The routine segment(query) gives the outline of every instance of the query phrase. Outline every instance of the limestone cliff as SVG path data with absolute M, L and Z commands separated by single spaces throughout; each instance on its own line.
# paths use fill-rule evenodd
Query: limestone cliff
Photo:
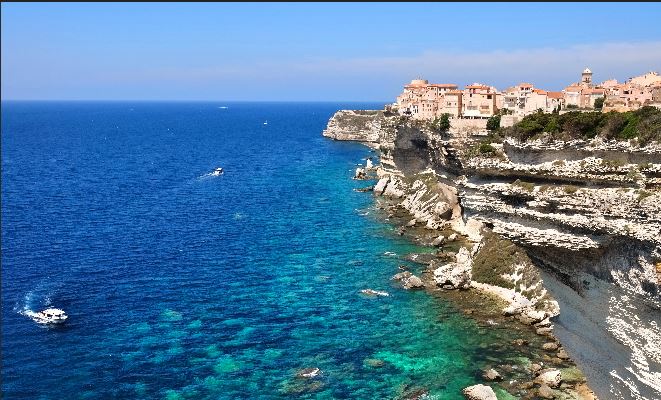
M 332 118 L 324 135 L 337 139 L 369 142 L 380 150 L 379 180 L 374 189 L 375 195 L 390 198 L 408 212 L 409 226 L 424 226 L 432 243 L 440 246 L 450 232 L 456 232 L 470 252 L 472 287 L 500 294 L 512 304 L 504 312 L 538 325 L 543 334 L 550 324 L 555 335 L 585 374 L 599 398 L 661 399 L 661 192 L 661 148 L 655 143 L 641 149 L 626 142 L 541 142 L 519 143 L 513 140 L 498 141 L 485 139 L 482 127 L 453 126 L 448 133 L 437 132 L 427 124 L 377 112 L 340 111 Z M 452 269 L 446 267 L 435 276 L 439 284 Z

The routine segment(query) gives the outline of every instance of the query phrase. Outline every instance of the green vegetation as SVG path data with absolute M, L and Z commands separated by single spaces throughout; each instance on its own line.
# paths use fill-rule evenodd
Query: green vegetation
M 610 160 L 602 159 L 601 161 L 601 165 L 611 168 L 618 168 L 625 165 L 625 162 L 621 160 L 616 159 L 614 160 Z
M 431 128 L 439 132 L 447 132 L 450 128 L 450 114 L 446 113 L 444 113 L 439 117 L 434 119 L 431 123 Z
M 531 192 L 534 190 L 535 186 L 535 184 L 533 183 L 521 181 L 522 180 L 518 179 L 511 184 L 514 186 L 520 187 L 529 192 Z
M 544 137 L 554 140 L 591 139 L 597 137 L 622 140 L 635 139 L 642 145 L 652 142 L 661 142 L 661 110 L 654 107 L 647 106 L 635 111 L 630 111 L 622 113 L 613 111 L 605 113 L 597 112 L 569 112 L 561 115 L 538 112 L 527 116 L 513 126 L 499 130 L 500 134 L 507 137 L 514 137 L 523 141 Z
M 648 197 L 652 196 L 653 194 L 652 192 L 644 190 L 640 190 L 638 193 L 637 199 L 639 202 Z
M 479 153 L 484 154 L 495 154 L 496 150 L 489 142 L 481 142 L 479 145 L 478 149 Z
M 500 127 L 501 120 L 501 116 L 500 114 L 496 114 L 491 117 L 487 120 L 486 128 L 491 132 L 497 131 Z
M 478 282 L 491 284 L 511 289 L 515 289 L 512 282 L 502 277 L 503 274 L 512 274 L 514 264 L 524 263 L 528 261 L 528 256 L 513 243 L 507 240 L 501 239 L 495 234 L 489 233 L 485 235 L 485 241 L 483 246 L 474 259 L 472 269 L 472 278 Z
M 600 110 L 604 107 L 603 106 L 605 99 L 606 98 L 602 97 L 595 100 L 594 104 L 594 108 L 598 110 Z
M 577 187 L 573 185 L 565 185 L 563 188 L 564 192 L 568 194 L 573 194 L 578 191 L 578 187 Z

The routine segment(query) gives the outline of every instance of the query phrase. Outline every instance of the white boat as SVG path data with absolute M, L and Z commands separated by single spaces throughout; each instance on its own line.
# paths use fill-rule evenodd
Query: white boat
M 62 323 L 66 321 L 68 317 L 63 310 L 55 308 L 51 308 L 35 313 L 30 313 L 30 317 L 36 322 L 42 324 L 58 324 Z
M 224 172 L 223 168 L 219 167 L 220 168 L 217 168 L 209 175 L 214 176 L 218 176 L 223 174 Z
M 263 124 L 263 125 L 267 125 L 268 123 L 268 121 L 265 121 Z

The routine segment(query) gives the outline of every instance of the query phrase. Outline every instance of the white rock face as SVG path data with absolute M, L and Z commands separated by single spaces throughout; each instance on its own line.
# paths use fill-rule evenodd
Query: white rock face
M 472 256 L 476 254 L 489 230 L 523 248 L 532 260 L 510 268 L 502 277 L 514 286 L 514 290 L 472 281 L 471 266 L 459 261 L 433 268 L 435 281 L 458 287 L 466 285 L 498 294 L 510 304 L 503 312 L 526 320 L 545 334 L 553 331 L 570 357 L 587 376 L 590 386 L 601 399 L 661 399 L 661 190 L 661 144 L 651 144 L 641 149 L 632 142 L 594 140 L 546 143 L 541 141 L 522 143 L 507 138 L 502 145 L 495 145 L 497 156 L 466 154 L 474 142 L 470 131 L 453 129 L 449 139 L 436 137 L 422 128 L 386 117 L 341 111 L 324 134 L 331 137 L 360 140 L 380 149 L 380 164 L 375 173 L 381 179 L 374 189 L 375 195 L 398 199 L 415 220 L 429 229 L 452 229 L 475 244 Z M 412 145 L 411 138 L 428 143 L 424 151 Z M 430 169 L 405 176 L 401 171 L 413 170 L 411 166 Z M 416 163 L 415 157 L 425 157 L 425 150 L 429 158 Z
M 464 396 L 469 400 L 497 400 L 496 394 L 491 387 L 481 384 L 466 387 L 463 391 Z
M 392 117 L 386 117 L 382 111 L 376 110 L 366 110 L 362 111 L 350 110 L 340 110 L 333 115 L 322 135 L 337 140 L 346 140 L 377 143 L 382 130 L 386 129 Z
M 554 334 L 560 341 L 568 354 L 586 376 L 589 384 L 599 398 L 650 400 L 661 398 L 661 326 L 659 315 L 660 304 L 635 295 L 627 294 L 625 290 L 583 273 L 578 274 L 577 280 L 589 282 L 588 289 L 583 291 L 580 295 L 549 274 L 543 273 L 544 284 L 559 302 L 561 310 L 554 325 Z
M 382 195 L 386 187 L 390 180 L 390 178 L 389 177 L 385 177 L 380 179 L 374 187 L 373 191 L 375 195 L 379 196 Z
M 434 281 L 440 286 L 449 286 L 456 289 L 468 289 L 471 284 L 471 263 L 470 252 L 465 248 L 461 248 L 457 254 L 457 261 L 452 263 L 446 264 L 434 270 Z
M 551 369 L 549 370 L 541 371 L 540 375 L 535 379 L 535 383 L 545 384 L 552 388 L 556 388 L 560 386 L 562 380 L 560 371 L 556 369 Z

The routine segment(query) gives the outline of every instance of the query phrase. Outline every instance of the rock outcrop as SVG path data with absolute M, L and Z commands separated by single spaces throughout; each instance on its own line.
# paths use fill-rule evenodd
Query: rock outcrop
M 491 387 L 481 384 L 466 387 L 463 391 L 464 396 L 469 400 L 497 400 L 496 394 Z

